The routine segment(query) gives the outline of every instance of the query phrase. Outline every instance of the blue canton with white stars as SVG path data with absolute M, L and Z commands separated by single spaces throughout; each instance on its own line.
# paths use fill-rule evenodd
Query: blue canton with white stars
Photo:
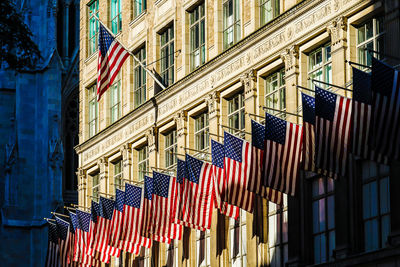
M 224 132 L 224 151 L 225 157 L 231 158 L 232 159 L 238 162 L 242 162 L 242 154 L 243 144 L 243 140 L 232 135 L 226 132 Z
M 96 223 L 97 223 L 97 217 L 99 216 L 100 212 L 100 210 L 99 203 L 96 202 L 92 200 L 91 211 L 91 220 Z
M 372 104 L 372 100 L 371 79 L 371 75 L 358 69 L 353 67 L 353 100 L 356 101 L 364 103 L 370 105 Z
M 78 210 L 77 209 L 76 214 L 78 219 L 79 225 L 79 229 L 80 229 L 86 232 L 89 232 L 89 230 L 91 214 L 89 213 Z
M 70 217 L 72 224 L 73 227 L 75 231 L 78 229 L 79 225 L 77 218 L 77 215 L 71 212 L 69 212 Z
M 313 125 L 315 125 L 315 101 L 314 97 L 312 97 L 306 94 L 302 93 L 302 101 L 303 117 L 303 121 L 309 123 Z
M 57 228 L 55 224 L 49 223 L 49 230 L 48 234 L 50 242 L 55 243 L 57 243 L 58 239 L 58 237 Z
M 171 177 L 168 175 L 163 174 L 153 171 L 154 190 L 154 194 L 166 198 L 168 197 L 169 189 L 169 184 Z
M 130 184 L 126 184 L 125 187 L 125 204 L 132 207 L 139 209 L 141 204 L 141 200 L 142 188 Z
M 186 168 L 186 164 L 185 161 L 178 159 L 177 160 L 177 181 L 181 184 L 183 183 L 183 179 L 186 178 L 187 178 Z
M 264 148 L 265 128 L 265 126 L 253 120 L 251 120 L 252 134 L 252 146 L 253 146 L 259 149 L 263 150 Z
M 116 189 L 116 198 L 115 205 L 114 209 L 120 211 L 118 212 L 123 212 L 123 208 L 125 199 L 125 192 L 119 189 Z
M 56 221 L 57 228 L 58 234 L 61 239 L 66 240 L 68 231 L 69 231 L 69 223 L 57 217 L 55 217 Z
M 390 96 L 392 92 L 394 80 L 394 77 L 395 69 L 383 62 L 373 57 L 372 60 L 371 82 L 372 86 L 371 85 L 372 90 L 377 92 L 378 93 L 386 96 Z
M 102 56 L 105 57 L 110 46 L 114 39 L 111 35 L 105 28 L 104 26 L 100 24 L 99 35 L 99 49 L 101 53 Z
M 149 199 L 147 200 L 152 200 L 152 195 L 154 192 L 154 187 L 153 178 L 146 176 L 144 178 L 144 198 Z
M 112 218 L 115 202 L 116 201 L 107 198 L 101 197 L 100 198 L 100 204 L 99 202 L 100 208 L 100 216 L 106 219 L 111 220 Z
M 198 184 L 199 182 L 199 181 L 201 170 L 203 163 L 202 161 L 195 158 L 187 154 L 186 155 L 186 164 L 187 168 L 188 176 L 189 181 L 194 182 Z
M 211 144 L 212 160 L 212 164 L 217 167 L 222 168 L 224 167 L 224 145 L 216 141 L 212 140 L 211 139 Z
M 265 138 L 266 140 L 270 140 L 272 141 L 283 145 L 285 143 L 286 133 L 286 121 L 276 117 L 268 113 L 266 113 L 265 122 L 266 127 L 265 132 Z
M 315 90 L 315 95 L 316 93 L 315 102 L 316 117 L 320 117 L 330 121 L 333 121 L 335 112 L 336 102 L 337 96 L 334 94 L 318 87 L 316 85 Z

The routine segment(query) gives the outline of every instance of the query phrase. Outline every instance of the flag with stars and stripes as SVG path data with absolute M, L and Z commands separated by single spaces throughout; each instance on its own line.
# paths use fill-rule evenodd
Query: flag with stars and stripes
M 109 243 L 112 246 L 116 248 L 122 249 L 123 242 L 120 240 L 124 225 L 123 224 L 123 216 L 124 206 L 125 196 L 125 192 L 119 189 L 116 189 L 116 197 L 111 224 Z
M 295 196 L 297 183 L 301 158 L 302 140 L 302 126 L 288 122 L 266 112 L 265 123 L 265 152 L 264 175 L 264 186 L 269 187 L 289 195 Z
M 153 171 L 153 177 L 154 189 L 152 203 L 152 218 L 151 231 L 154 240 L 165 243 L 169 243 L 172 239 L 176 239 L 180 240 L 182 232 L 182 225 L 177 224 L 173 222 L 173 214 L 176 208 L 177 200 L 177 189 L 178 183 L 176 182 L 176 178 L 168 175 Z
M 183 180 L 183 198 L 180 215 L 180 219 L 184 225 L 190 227 L 204 231 L 204 229 L 210 229 L 211 225 L 212 212 L 213 208 L 214 196 L 213 188 L 214 186 L 212 174 L 212 165 L 195 158 L 187 154 L 186 155 L 186 176 Z
M 146 226 L 143 225 L 144 221 L 144 216 L 148 216 L 148 211 L 144 210 L 149 208 L 144 202 L 144 190 L 140 187 L 125 183 L 125 190 L 124 212 L 123 223 L 124 226 L 123 231 L 122 238 L 124 241 L 124 245 L 123 249 L 128 252 L 133 254 L 138 255 L 140 251 L 140 247 L 142 246 L 150 248 L 152 244 L 152 240 L 147 236 L 142 234 L 142 228 Z
M 315 98 L 306 94 L 301 93 L 302 97 L 303 123 L 303 167 L 305 171 L 316 172 L 315 165 Z
M 98 64 L 97 93 L 97 101 L 99 101 L 101 97 L 104 93 L 112 84 L 126 59 L 129 57 L 129 53 L 123 47 L 108 31 L 102 24 L 100 24 L 99 35 L 99 39 L 98 43 L 99 45 Z
M 65 267 L 68 266 L 69 243 L 69 237 L 70 239 L 69 231 L 70 233 L 69 228 L 70 227 L 69 223 L 62 219 L 56 216 L 55 218 L 56 222 L 57 229 L 58 235 L 58 242 L 60 255 L 60 259 L 61 267 Z
M 72 238 L 70 238 L 70 249 L 71 261 L 75 263 L 78 261 L 79 250 L 79 246 L 77 244 L 78 239 L 77 230 L 79 226 L 78 223 L 77 215 L 76 214 L 69 211 L 69 214 L 73 231 L 74 231 L 74 234 Z
M 220 210 L 220 213 L 232 218 L 237 219 L 239 215 L 239 211 L 240 209 L 236 206 L 227 203 L 224 199 L 223 192 L 226 192 L 227 183 L 226 178 L 224 171 L 224 145 L 214 140 L 211 140 L 212 168 L 212 173 L 214 181 L 214 187 L 215 203 L 216 207 Z
M 251 153 L 251 163 L 248 187 L 249 191 L 250 191 L 277 204 L 281 204 L 283 200 L 283 193 L 277 190 L 270 188 L 264 186 L 262 181 L 263 177 L 264 154 L 265 134 L 265 126 L 251 119 L 252 134 Z
M 95 243 L 98 233 L 97 226 L 98 218 L 100 211 L 99 203 L 96 202 L 92 200 L 91 203 L 91 212 L 89 230 L 87 242 L 87 248 L 86 253 L 91 256 L 95 256 L 95 248 L 94 250 Z
M 184 184 L 183 182 L 187 175 L 186 169 L 186 165 L 185 161 L 178 158 L 177 159 L 177 175 L 176 180 L 178 184 L 177 185 L 177 202 L 176 209 L 173 215 L 173 222 L 179 224 L 184 225 L 184 222 L 181 221 L 180 218 L 181 209 L 183 204 L 183 193 L 184 187 L 183 189 Z
M 226 202 L 249 212 L 253 212 L 253 206 L 254 194 L 247 189 L 249 181 L 251 158 L 251 147 L 250 143 L 229 133 L 224 132 L 224 171 L 227 183 L 225 190 L 222 194 Z
M 77 231 L 78 239 L 77 245 L 79 246 L 78 252 L 79 250 L 78 260 L 81 264 L 82 265 L 99 266 L 100 262 L 99 260 L 98 260 L 94 257 L 88 254 L 88 242 L 89 230 L 91 222 L 91 214 L 77 209 L 76 214 L 78 222 L 78 227 Z
M 48 246 L 46 262 L 46 267 L 56 267 L 60 266 L 60 257 L 58 241 L 58 237 L 57 228 L 56 224 L 55 224 L 48 222 Z
M 372 128 L 373 133 L 371 138 L 371 142 L 375 152 L 387 157 L 390 159 L 399 159 L 400 147 L 400 82 L 399 72 L 390 66 L 372 57 L 372 70 L 371 74 L 372 92 L 372 105 L 373 123 Z
M 315 111 L 316 117 L 315 130 L 316 154 L 315 158 L 316 162 L 316 168 L 320 169 L 322 174 L 332 177 L 336 177 L 338 175 L 344 176 L 346 171 L 348 153 L 350 148 L 349 143 L 350 139 L 351 119 L 352 108 L 351 99 L 338 95 L 323 89 L 316 86 L 315 89 Z

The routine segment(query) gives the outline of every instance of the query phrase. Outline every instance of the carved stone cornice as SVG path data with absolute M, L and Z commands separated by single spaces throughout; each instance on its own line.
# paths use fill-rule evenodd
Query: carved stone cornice
M 335 50 L 341 47 L 347 47 L 347 18 L 343 16 L 341 16 L 332 21 L 327 27 L 327 30 L 331 37 L 331 43 L 333 50 Z
M 186 134 L 187 126 L 187 111 L 183 110 L 180 111 L 174 115 L 174 120 L 176 124 L 177 133 L 177 137 L 181 137 L 181 136 Z
M 220 110 L 220 92 L 216 91 L 212 91 L 214 92 L 209 93 L 205 98 L 206 105 L 208 106 L 208 111 L 210 119 L 211 118 L 215 116 L 219 116 Z
M 298 45 L 294 45 L 290 47 L 285 49 L 283 53 L 281 53 L 281 58 L 283 61 L 285 65 L 285 70 L 286 78 L 291 75 L 298 73 L 299 63 L 299 49 Z
M 244 88 L 245 99 L 256 96 L 257 88 L 257 74 L 256 70 L 252 69 L 251 69 L 247 71 L 240 77 L 240 80 Z
M 148 149 L 149 153 L 157 150 L 157 139 L 158 129 L 156 126 L 152 126 L 146 133 L 146 137 L 148 145 Z

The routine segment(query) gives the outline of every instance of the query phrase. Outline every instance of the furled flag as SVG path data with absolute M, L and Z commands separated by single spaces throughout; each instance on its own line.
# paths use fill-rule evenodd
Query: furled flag
M 97 101 L 99 101 L 101 97 L 104 93 L 111 85 L 116 77 L 122 66 L 125 60 L 129 57 L 129 53 L 123 47 L 108 31 L 102 24 L 100 24 L 99 35 L 99 48 L 98 63 L 97 94 Z
M 125 192 L 119 189 L 116 189 L 116 197 L 114 209 L 112 218 L 110 235 L 109 244 L 114 247 L 121 249 L 123 248 L 123 243 L 121 239 L 121 235 L 123 232 L 123 226 L 124 228 L 123 219 L 124 204 L 125 198 Z
M 79 241 L 79 237 L 77 229 L 79 228 L 79 223 L 76 214 L 69 211 L 70 218 L 72 227 L 74 231 L 73 239 L 71 236 L 70 241 L 70 249 L 71 261 L 76 262 L 78 261 L 79 251 L 79 246 L 77 245 Z
M 315 98 L 301 92 L 302 98 L 303 122 L 303 166 L 305 171 L 316 172 L 315 165 Z
M 371 79 L 373 96 L 372 104 L 373 124 L 373 133 L 371 138 L 371 142 L 376 153 L 386 156 L 390 159 L 399 159 L 400 147 L 400 88 L 399 71 L 372 57 L 372 75 Z
M 225 192 L 221 192 L 226 202 L 249 212 L 253 212 L 253 206 L 254 194 L 247 189 L 249 180 L 251 157 L 251 147 L 250 143 L 231 134 L 224 132 L 224 174 L 227 179 L 227 186 Z
M 315 131 L 316 153 L 316 168 L 320 169 L 322 173 L 331 177 L 336 177 L 336 175 L 344 176 L 346 171 L 347 159 L 349 151 L 349 148 L 352 106 L 351 105 L 351 99 L 346 98 L 315 86 L 315 106 L 316 120 Z
M 185 223 L 180 220 L 181 212 L 181 211 L 183 207 L 183 189 L 184 191 L 183 185 L 184 185 L 183 181 L 187 176 L 186 168 L 186 164 L 185 161 L 178 158 L 177 161 L 177 175 L 176 180 L 178 184 L 177 185 L 177 202 L 176 209 L 173 215 L 173 222 L 178 224 L 185 225 Z
M 186 155 L 186 171 L 187 175 L 183 180 L 184 188 L 181 214 L 180 218 L 186 227 L 187 226 L 202 230 L 206 229 L 210 229 L 211 225 L 212 212 L 213 208 L 214 196 L 213 188 L 214 186 L 212 174 L 212 165 L 195 158 L 187 154 Z
M 220 211 L 220 213 L 232 218 L 237 219 L 239 215 L 239 211 L 240 209 L 236 206 L 227 203 L 224 199 L 223 192 L 226 192 L 227 183 L 226 178 L 224 171 L 224 145 L 214 140 L 211 140 L 212 165 L 213 165 L 212 173 L 214 181 L 215 201 L 215 205 Z
M 177 224 L 173 222 L 173 214 L 176 208 L 177 200 L 177 188 L 178 184 L 175 177 L 153 171 L 153 176 L 154 190 L 152 204 L 152 217 L 151 232 L 153 235 L 153 239 L 157 241 L 166 243 L 170 242 L 170 239 L 176 239 L 180 240 L 182 232 L 182 225 Z
M 55 218 L 56 222 L 57 229 L 58 235 L 58 242 L 60 254 L 60 259 L 61 267 L 65 267 L 68 266 L 69 245 L 69 237 L 70 239 L 69 231 L 69 227 L 70 227 L 69 223 L 60 218 L 56 216 Z
M 77 244 L 79 247 L 79 254 L 78 258 L 80 263 L 84 265 L 98 266 L 100 262 L 96 259 L 88 254 L 88 240 L 89 230 L 91 218 L 91 214 L 77 209 L 76 212 L 77 217 L 79 226 L 76 232 L 79 238 Z
M 92 200 L 91 205 L 91 212 L 89 230 L 87 241 L 87 246 L 86 253 L 91 256 L 94 257 L 96 253 L 94 248 L 95 246 L 95 241 L 97 237 L 98 233 L 97 228 L 98 217 L 100 213 L 100 208 L 98 203 Z
M 124 214 L 123 223 L 124 227 L 124 231 L 122 237 L 124 241 L 124 250 L 128 252 L 133 254 L 138 255 L 140 251 L 140 247 L 143 246 L 150 248 L 152 244 L 152 240 L 147 236 L 142 235 L 141 229 L 145 226 L 143 220 L 144 216 L 148 214 L 145 210 L 144 204 L 144 194 L 142 188 L 134 185 L 129 184 L 125 184 L 125 191 Z
M 49 222 L 48 225 L 48 247 L 46 263 L 46 267 L 56 267 L 60 266 L 60 260 L 59 255 L 60 255 L 59 251 L 58 238 L 57 228 L 55 224 Z
M 249 180 L 249 191 L 250 191 L 277 204 L 282 204 L 283 198 L 283 193 L 277 190 L 270 188 L 264 186 L 262 181 L 263 177 L 264 154 L 265 136 L 265 126 L 251 119 L 252 133 L 252 139 L 251 148 L 252 150 Z
M 265 123 L 265 144 L 264 185 L 290 195 L 294 196 L 296 192 L 297 180 L 299 173 L 299 169 L 301 157 L 302 141 L 302 126 L 288 122 L 272 115 L 266 112 Z

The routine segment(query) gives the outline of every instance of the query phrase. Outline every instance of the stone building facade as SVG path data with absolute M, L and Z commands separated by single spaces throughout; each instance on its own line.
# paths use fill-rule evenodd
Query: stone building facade
M 250 141 L 251 118 L 261 122 L 264 113 L 263 106 L 269 107 L 269 111 L 293 122 L 302 123 L 301 117 L 289 114 L 301 114 L 300 90 L 295 85 L 313 88 L 310 78 L 351 88 L 352 70 L 346 60 L 368 65 L 373 53 L 395 65 L 399 63 L 399 1 L 317 0 L 296 1 L 274 0 L 177 0 L 137 1 L 115 0 L 108 1 L 82 0 L 80 6 L 79 145 L 75 147 L 79 158 L 78 181 L 79 204 L 87 207 L 102 194 L 107 196 L 115 194 L 115 188 L 124 188 L 124 182 L 141 182 L 145 173 L 152 171 L 153 167 L 173 173 L 176 168 L 176 159 L 186 152 L 196 154 L 186 148 L 209 152 L 211 138 L 222 141 L 223 130 L 230 130 Z M 399 242 L 400 216 L 397 206 L 399 195 L 392 193 L 400 190 L 398 165 L 386 166 L 354 159 L 349 176 L 336 180 L 318 176 L 302 177 L 299 194 L 294 198 L 288 197 L 282 207 L 259 199 L 255 215 L 241 211 L 240 219 L 236 222 L 214 212 L 211 230 L 203 233 L 185 228 L 183 240 L 170 245 L 155 244 L 152 249 L 142 251 L 138 257 L 125 256 L 123 261 L 113 259 L 112 266 L 142 266 L 219 266 L 290 266 L 339 263 L 344 265 L 367 264 L 399 264 Z M 161 90 L 132 58 L 127 60 L 112 87 L 96 103 L 97 55 L 97 26 L 93 13 L 107 24 L 120 41 L 161 78 L 167 89 Z M 198 158 L 208 158 L 208 153 L 196 152 Z M 338 93 L 351 97 L 351 93 L 339 89 Z M 368 52 L 366 47 L 379 52 Z

